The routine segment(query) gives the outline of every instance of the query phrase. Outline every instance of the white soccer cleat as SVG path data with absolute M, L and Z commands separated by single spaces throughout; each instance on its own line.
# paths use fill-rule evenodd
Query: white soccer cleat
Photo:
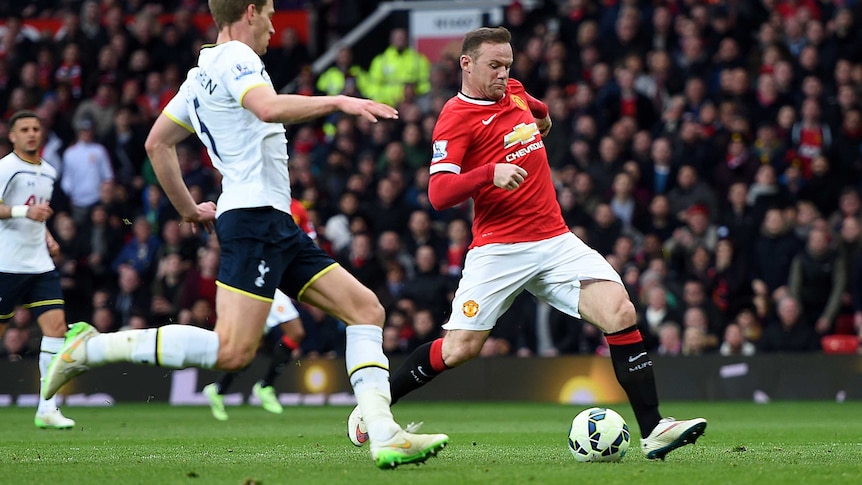
M 690 444 L 694 444 L 699 437 L 703 434 L 707 426 L 707 421 L 702 418 L 677 421 L 670 417 L 662 419 L 647 437 L 641 439 L 642 450 L 648 459 L 664 459 L 665 455 L 677 448 Z
M 51 399 L 61 387 L 76 376 L 88 370 L 86 350 L 86 341 L 100 333 L 95 328 L 84 322 L 77 322 L 71 326 L 65 337 L 64 345 L 51 361 L 47 373 L 44 378 L 43 399 Z
M 449 438 L 446 434 L 416 434 L 401 430 L 390 439 L 381 443 L 371 442 L 371 455 L 377 467 L 384 469 L 394 468 L 402 464 L 413 463 L 421 463 L 434 456 L 448 444 Z
M 350 414 L 348 420 L 348 432 L 347 434 L 350 440 L 355 446 L 360 447 L 366 444 L 369 438 L 367 431 L 359 406 L 357 404 Z
M 34 423 L 38 428 L 47 429 L 70 429 L 75 425 L 75 421 L 64 416 L 58 408 L 46 412 L 37 413 L 34 419 Z

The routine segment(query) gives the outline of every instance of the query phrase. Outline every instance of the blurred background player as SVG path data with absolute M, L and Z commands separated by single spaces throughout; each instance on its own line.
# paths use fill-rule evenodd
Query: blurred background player
M 59 246 L 47 230 L 45 223 L 53 214 L 50 203 L 57 176 L 56 170 L 39 156 L 42 138 L 41 121 L 35 113 L 30 111 L 18 111 L 11 116 L 9 122 L 9 136 L 14 151 L 0 160 L 0 240 L 3 246 L 0 252 L 0 336 L 2 336 L 10 319 L 14 316 L 16 305 L 21 304 L 29 310 L 43 332 L 39 356 L 39 370 L 43 380 L 53 356 L 62 348 L 67 327 L 60 278 L 52 258 L 59 250 Z M 66 429 L 75 426 L 75 421 L 64 416 L 57 407 L 54 396 L 45 400 L 41 394 L 34 422 L 38 428 Z
M 277 289 L 267 318 L 263 344 L 271 349 L 268 367 L 264 375 L 252 388 L 252 394 L 259 399 L 264 409 L 275 414 L 280 414 L 284 411 L 274 387 L 275 381 L 284 370 L 305 337 L 305 332 L 300 315 L 290 298 Z M 204 387 L 203 392 L 209 401 L 212 413 L 217 420 L 224 421 L 228 419 L 224 404 L 224 396 L 238 373 L 224 373 L 217 381 Z M 291 200 L 291 215 L 299 227 L 313 240 L 317 239 L 316 231 L 304 206 L 295 199 Z

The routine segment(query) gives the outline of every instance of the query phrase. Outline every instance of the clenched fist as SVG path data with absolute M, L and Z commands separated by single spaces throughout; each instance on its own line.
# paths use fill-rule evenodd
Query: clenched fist
M 508 163 L 497 163 L 494 170 L 494 186 L 510 191 L 517 189 L 524 181 L 528 174 L 527 171 L 520 166 Z
M 53 214 L 53 210 L 48 203 L 42 203 L 29 206 L 27 213 L 27 218 L 39 222 L 44 222 L 50 218 Z

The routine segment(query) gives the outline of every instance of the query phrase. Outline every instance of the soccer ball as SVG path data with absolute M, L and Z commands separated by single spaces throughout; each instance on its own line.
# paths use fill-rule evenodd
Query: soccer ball
M 610 409 L 594 407 L 584 410 L 573 419 L 569 432 L 568 445 L 571 452 L 578 462 L 618 462 L 626 455 L 630 442 L 630 432 L 624 419 L 616 412 Z

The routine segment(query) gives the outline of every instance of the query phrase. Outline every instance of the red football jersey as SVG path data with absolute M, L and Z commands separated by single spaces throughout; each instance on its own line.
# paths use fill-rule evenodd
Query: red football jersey
M 527 94 L 520 82 L 510 78 L 504 97 L 498 101 L 472 99 L 460 93 L 445 104 L 438 118 L 433 135 L 433 152 L 430 170 L 431 175 L 441 172 L 466 173 L 488 163 L 516 163 L 527 171 L 527 176 L 518 189 L 510 191 L 488 184 L 471 194 L 475 204 L 472 247 L 493 243 L 511 243 L 543 240 L 565 233 L 568 229 L 561 215 L 543 141 L 533 115 L 527 104 Z
M 291 204 L 290 208 L 292 217 L 299 228 L 305 232 L 312 240 L 317 238 L 316 230 L 308 215 L 306 208 L 302 204 L 302 203 L 295 199 L 291 199 Z

